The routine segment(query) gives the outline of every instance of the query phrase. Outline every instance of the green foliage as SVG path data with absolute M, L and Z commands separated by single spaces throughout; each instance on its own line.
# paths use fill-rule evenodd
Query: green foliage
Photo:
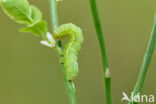
M 18 23 L 24 24 L 28 25 L 26 27 L 20 30 L 20 31 L 25 32 L 30 32 L 39 36 L 42 36 L 45 40 L 45 37 L 47 33 L 47 26 L 46 22 L 41 20 L 42 18 L 42 14 L 39 9 L 32 5 L 29 5 L 28 1 L 26 0 L 1 0 L 0 2 L 2 7 L 4 11 L 7 15 Z
M 42 19 L 42 15 L 39 9 L 34 6 L 31 6 L 31 11 L 32 9 L 31 13 L 32 11 L 31 16 L 32 20 L 35 22 L 40 21 Z
M 37 22 L 33 24 L 29 25 L 26 27 L 22 29 L 19 30 L 22 32 L 29 32 L 33 33 L 38 36 L 40 36 L 40 35 L 45 39 L 46 39 L 47 29 L 46 27 L 47 25 L 45 21 L 40 21 L 38 22 Z
M 34 22 L 33 21 L 31 17 L 31 8 L 27 1 L 28 0 L 1 0 L 1 5 L 6 14 L 17 22 L 20 23 L 26 24 L 30 24 Z

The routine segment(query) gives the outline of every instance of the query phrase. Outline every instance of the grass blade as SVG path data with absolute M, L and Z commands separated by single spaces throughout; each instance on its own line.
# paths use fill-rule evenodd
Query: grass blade
M 143 86 L 146 76 L 150 62 L 153 54 L 156 42 L 156 22 L 154 21 L 153 29 L 151 34 L 151 38 L 150 38 L 148 46 L 145 54 L 141 68 L 141 69 L 138 79 L 136 83 L 136 85 L 133 91 L 134 96 L 138 94 L 139 92 L 140 94 L 142 89 L 143 87 Z M 135 102 L 130 102 L 127 104 L 138 104 Z
M 105 85 L 105 92 L 106 104 L 112 104 L 111 91 L 111 85 L 110 72 L 108 66 L 108 62 L 107 57 L 105 44 L 103 30 L 102 32 L 102 28 L 99 16 L 97 7 L 96 0 L 90 0 L 90 5 L 91 9 L 94 22 L 94 24 L 95 26 L 98 39 L 101 51 L 102 60 L 103 68 L 104 77 Z

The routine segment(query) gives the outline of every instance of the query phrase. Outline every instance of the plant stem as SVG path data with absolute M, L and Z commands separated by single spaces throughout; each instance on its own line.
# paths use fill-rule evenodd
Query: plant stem
M 111 91 L 111 85 L 110 72 L 108 67 L 108 63 L 106 51 L 104 38 L 102 28 L 100 21 L 99 14 L 98 15 L 98 10 L 96 2 L 96 0 L 90 0 L 90 5 L 91 9 L 94 22 L 94 24 L 95 26 L 98 39 L 101 51 L 102 60 L 103 66 L 104 79 L 105 85 L 105 92 L 106 104 L 112 104 Z
M 140 93 L 141 93 L 142 88 L 144 83 L 147 71 L 152 57 L 152 53 L 153 54 L 156 42 L 156 22 L 154 22 L 153 30 L 152 31 L 150 40 L 145 54 L 141 68 L 141 69 L 138 79 L 136 83 L 136 85 L 133 91 L 134 96 Z M 127 104 L 138 104 L 135 102 L 130 102 Z
M 59 59 L 59 60 L 61 64 L 61 68 L 62 70 L 64 81 L 66 88 L 70 103 L 71 104 L 77 104 L 76 95 L 75 90 L 76 92 L 74 85 L 74 83 L 67 80 L 67 77 L 64 65 L 63 63 L 61 63 L 62 58 L 62 44 L 60 40 L 57 40 L 56 45 L 56 49 Z M 58 22 L 57 9 L 57 4 L 56 0 L 49 0 L 50 8 L 51 17 L 52 27 L 53 32 L 58 26 Z

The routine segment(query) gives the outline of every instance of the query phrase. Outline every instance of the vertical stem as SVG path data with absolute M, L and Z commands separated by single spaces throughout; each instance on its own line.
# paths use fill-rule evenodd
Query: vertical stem
M 58 17 L 57 10 L 58 2 L 57 4 L 56 0 L 49 0 L 50 8 L 50 14 L 51 18 L 52 30 L 55 30 L 58 26 Z
M 148 68 L 153 54 L 156 42 L 156 22 L 154 22 L 153 30 L 152 31 L 150 40 L 145 54 L 141 68 L 141 69 L 138 79 L 136 83 L 136 85 L 133 92 L 134 96 L 140 93 L 141 93 L 142 88 L 145 80 Z M 130 102 L 127 104 L 138 104 L 135 102 Z
M 61 67 L 63 75 L 64 81 L 66 88 L 70 103 L 71 104 L 77 104 L 76 95 L 75 90 L 74 83 L 67 80 L 67 77 L 64 65 L 63 63 L 61 63 L 62 58 L 62 44 L 60 40 L 57 40 L 56 45 L 56 49 L 59 59 L 59 60 L 61 64 Z M 56 0 L 49 0 L 50 7 L 51 21 L 52 26 L 52 30 L 54 30 L 58 27 L 58 23 L 57 8 L 57 4 Z
M 101 51 L 102 60 L 103 66 L 104 79 L 105 83 L 105 92 L 106 104 L 112 104 L 111 91 L 111 85 L 110 72 L 108 67 L 108 63 L 106 51 L 104 38 L 102 28 L 100 21 L 100 20 L 97 7 L 96 0 L 90 0 L 90 5 L 91 9 L 94 22 L 94 24 L 95 26 L 98 39 Z

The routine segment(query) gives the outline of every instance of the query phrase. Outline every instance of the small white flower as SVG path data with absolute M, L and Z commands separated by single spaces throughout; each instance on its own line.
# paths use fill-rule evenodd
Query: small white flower
M 44 40 L 43 40 L 39 42 L 42 43 L 40 44 L 53 48 L 51 47 L 56 47 L 46 41 Z
M 48 31 L 46 36 L 47 38 L 50 42 L 49 44 L 47 41 L 43 40 L 40 42 L 42 44 L 49 47 L 55 47 L 56 46 L 56 42 L 52 36 Z
M 56 42 L 52 36 L 49 32 L 47 32 L 47 36 L 48 40 L 52 43 L 51 44 L 55 45 L 56 43 Z

